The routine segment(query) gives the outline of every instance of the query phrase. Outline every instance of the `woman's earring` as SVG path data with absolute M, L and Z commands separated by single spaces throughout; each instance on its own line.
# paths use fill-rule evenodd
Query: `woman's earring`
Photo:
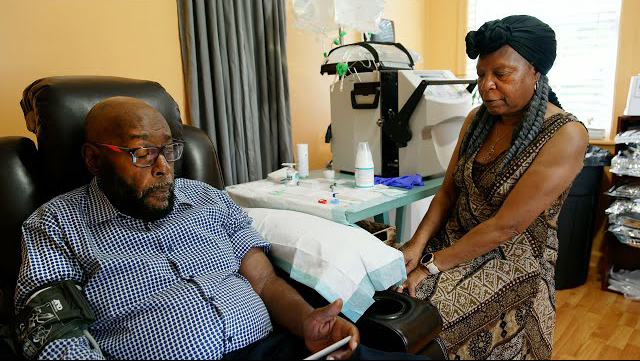
M 535 83 L 534 88 L 534 92 L 537 91 L 538 85 L 538 81 L 539 81 L 538 79 Z

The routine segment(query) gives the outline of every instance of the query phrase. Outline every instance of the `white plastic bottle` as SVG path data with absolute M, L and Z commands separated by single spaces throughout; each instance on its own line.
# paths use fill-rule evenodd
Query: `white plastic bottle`
M 357 188 L 370 188 L 374 186 L 374 164 L 372 154 L 368 144 L 368 142 L 361 142 L 358 144 L 358 148 L 356 156 L 355 171 L 355 179 Z
M 307 179 L 309 176 L 309 172 L 308 149 L 308 144 L 297 144 L 296 151 L 299 177 L 302 179 Z

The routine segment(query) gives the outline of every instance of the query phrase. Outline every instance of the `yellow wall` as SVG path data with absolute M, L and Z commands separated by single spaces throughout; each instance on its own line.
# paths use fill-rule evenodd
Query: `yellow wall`
M 287 37 L 286 41 L 289 78 L 293 141 L 295 150 L 295 144 L 302 143 L 308 143 L 309 165 L 310 169 L 321 169 L 331 158 L 329 145 L 324 143 L 324 135 L 330 120 L 329 97 L 329 88 L 331 81 L 330 76 L 321 76 L 320 67 L 323 57 L 323 45 L 320 39 L 311 34 L 300 30 L 294 27 L 295 21 L 291 2 L 287 0 Z
M 331 158 L 330 144 L 324 144 L 324 135 L 330 120 L 329 86 L 334 77 L 320 75 L 319 71 L 323 58 L 323 51 L 329 51 L 329 45 L 323 50 L 323 44 L 319 37 L 295 28 L 292 7 L 288 1 L 287 6 L 287 43 L 293 138 L 294 143 L 309 143 L 309 155 L 310 169 L 318 169 L 324 167 Z M 417 65 L 416 69 L 451 69 L 456 75 L 464 70 L 464 61 L 460 62 L 460 50 L 464 56 L 464 36 L 460 36 L 460 32 L 466 30 L 460 26 L 466 24 L 466 9 L 464 0 L 387 0 L 382 18 L 394 20 L 396 40 L 409 49 L 420 53 L 424 59 L 423 63 Z M 360 34 L 349 34 L 346 39 L 347 43 L 361 40 Z
M 631 76 L 640 74 L 640 24 L 637 19 L 640 15 L 640 0 L 623 0 L 620 22 L 620 27 L 617 64 L 615 85 L 613 115 L 613 126 L 611 134 L 612 140 L 615 134 L 617 118 L 623 114 L 627 99 Z
M 425 44 L 427 33 L 427 27 L 425 21 L 425 12 L 428 1 L 418 0 L 387 0 L 384 11 L 382 15 L 383 19 L 393 20 L 396 39 L 396 42 L 402 43 L 407 49 L 418 52 L 425 58 Z M 416 65 L 417 69 L 425 69 L 426 60 Z M 359 41 L 363 40 L 360 37 Z
M 425 0 L 426 6 L 423 18 L 426 23 L 426 34 L 424 38 L 425 69 L 446 69 L 451 70 L 457 77 L 463 77 L 466 66 L 465 38 L 467 30 L 466 28 L 467 18 L 467 2 L 464 0 Z M 412 36 L 408 33 L 407 37 Z
M 50 1 L 28 0 L 2 0 L 0 4 L 0 72 L 0 136 L 15 135 L 33 136 L 26 129 L 23 115 L 19 105 L 23 89 L 36 79 L 57 75 L 110 75 L 158 81 L 174 98 L 184 111 L 184 86 L 178 28 L 177 6 L 175 0 L 120 0 L 116 1 L 96 0 L 64 0 Z

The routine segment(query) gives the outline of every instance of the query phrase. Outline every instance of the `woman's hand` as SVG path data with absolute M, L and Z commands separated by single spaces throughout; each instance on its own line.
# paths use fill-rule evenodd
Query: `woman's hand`
M 408 290 L 410 296 L 415 298 L 415 292 L 416 288 L 426 277 L 430 275 L 428 271 L 423 266 L 419 266 L 412 271 L 409 275 L 407 279 L 401 286 L 395 288 L 395 292 L 402 293 L 404 289 Z
M 417 242 L 412 239 L 404 244 L 400 249 L 404 256 L 406 273 L 408 275 L 417 267 L 419 262 L 421 258 L 424 247 L 420 246 Z

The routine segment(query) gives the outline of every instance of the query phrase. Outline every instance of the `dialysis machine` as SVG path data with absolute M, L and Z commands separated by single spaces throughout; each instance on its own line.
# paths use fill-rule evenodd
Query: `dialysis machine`
M 475 86 L 477 80 L 459 80 L 449 70 L 434 70 L 416 71 L 410 54 L 400 44 L 366 42 L 353 44 L 333 49 L 321 69 L 322 73 L 334 74 L 341 66 L 337 60 L 346 59 L 345 63 L 352 71 L 334 85 L 330 96 L 331 106 L 331 143 L 334 169 L 349 172 L 355 172 L 355 159 L 358 142 L 368 141 L 374 160 L 375 174 L 386 178 L 418 173 L 426 178 L 444 174 L 455 148 L 461 127 L 472 106 L 471 92 Z M 333 51 L 338 51 L 339 57 L 332 57 Z M 354 60 L 353 54 L 359 56 L 360 60 Z M 400 60 L 403 55 L 405 61 Z

